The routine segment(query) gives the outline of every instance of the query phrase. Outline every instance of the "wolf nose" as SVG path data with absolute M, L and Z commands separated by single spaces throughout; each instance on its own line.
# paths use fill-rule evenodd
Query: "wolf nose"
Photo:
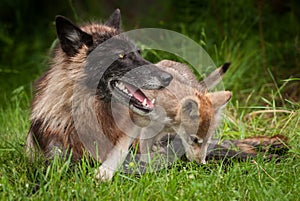
M 161 82 L 162 82 L 162 86 L 164 87 L 168 86 L 173 78 L 173 76 L 171 74 L 164 72 L 160 74 Z

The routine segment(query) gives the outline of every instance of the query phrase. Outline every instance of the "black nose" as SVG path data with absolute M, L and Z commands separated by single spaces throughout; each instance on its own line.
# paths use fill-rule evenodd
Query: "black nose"
M 164 87 L 168 86 L 173 78 L 173 76 L 171 74 L 164 72 L 163 71 L 160 75 L 161 83 L 162 81 L 162 86 Z

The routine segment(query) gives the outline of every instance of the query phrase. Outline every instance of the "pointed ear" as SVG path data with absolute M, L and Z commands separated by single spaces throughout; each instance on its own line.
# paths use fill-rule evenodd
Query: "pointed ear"
M 222 79 L 224 75 L 228 69 L 231 64 L 232 63 L 229 62 L 225 63 L 221 66 L 215 70 L 210 74 L 203 80 L 201 81 L 199 85 L 199 89 L 211 89 L 217 85 Z
M 198 119 L 200 115 L 199 111 L 199 107 L 198 102 L 195 101 L 195 100 L 188 98 L 184 100 L 182 104 L 182 115 L 186 116 L 192 119 Z
M 119 31 L 121 27 L 121 17 L 120 10 L 118 9 L 116 9 L 111 15 L 107 21 L 106 20 L 105 25 L 106 25 L 110 27 L 114 28 Z
M 216 110 L 226 105 L 227 102 L 231 99 L 232 95 L 233 94 L 229 91 L 220 91 L 216 92 L 208 93 L 207 95 L 209 98 L 212 104 L 214 109 Z
M 74 56 L 77 52 L 78 54 L 78 49 L 84 44 L 88 46 L 90 46 L 93 44 L 93 40 L 92 36 L 88 34 L 83 31 L 69 20 L 66 18 L 62 16 L 56 16 L 56 27 L 57 35 L 59 39 L 61 46 L 62 50 L 69 56 Z

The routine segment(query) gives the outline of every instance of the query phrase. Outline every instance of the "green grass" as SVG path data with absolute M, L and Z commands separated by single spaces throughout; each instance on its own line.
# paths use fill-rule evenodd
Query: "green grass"
M 297 200 L 300 195 L 299 187 L 300 177 L 300 104 L 286 100 L 284 106 L 277 107 L 275 103 L 276 93 L 273 99 L 260 98 L 267 104 L 261 105 L 254 105 L 236 100 L 231 102 L 226 111 L 226 117 L 222 127 L 220 137 L 224 139 L 241 138 L 248 136 L 282 134 L 288 136 L 290 140 L 288 146 L 290 150 L 279 162 L 273 161 L 264 161 L 262 157 L 254 161 L 240 162 L 233 161 L 229 164 L 225 164 L 221 161 L 211 162 L 206 165 L 200 165 L 190 162 L 183 162 L 179 161 L 169 168 L 158 172 L 145 174 L 139 177 L 118 172 L 111 183 L 100 183 L 94 180 L 94 171 L 97 167 L 84 160 L 80 163 L 71 165 L 69 160 L 63 161 L 57 159 L 48 167 L 39 161 L 32 164 L 26 159 L 23 146 L 29 125 L 28 116 L 30 112 L 21 105 L 28 105 L 28 98 L 21 88 L 19 92 L 6 108 L 1 108 L 0 115 L 0 131 L 1 135 L 0 150 L 0 200 L 93 200 L 97 199 L 102 200 L 214 200 Z
M 50 46 L 54 30 L 52 25 L 46 33 L 44 24 L 36 24 L 36 30 L 31 34 L 23 36 L 23 28 L 28 26 L 26 22 L 19 21 L 14 33 L 10 35 L 5 28 L 0 28 L 0 44 L 4 47 L 1 52 L 0 77 L 0 200 L 300 200 L 300 103 L 299 95 L 300 81 L 299 68 L 299 39 L 295 36 L 299 33 L 298 18 L 292 12 L 281 15 L 272 14 L 269 7 L 265 8 L 264 28 L 266 58 L 263 57 L 258 28 L 259 20 L 256 15 L 256 7 L 249 3 L 244 7 L 244 1 L 233 3 L 227 0 L 217 5 L 218 17 L 211 13 L 209 1 L 200 5 L 206 8 L 198 15 L 192 15 L 201 7 L 176 4 L 178 15 L 171 18 L 173 22 L 151 22 L 154 27 L 159 24 L 164 28 L 169 28 L 189 36 L 204 47 L 217 65 L 230 60 L 232 65 L 224 78 L 224 88 L 233 91 L 233 98 L 225 110 L 225 119 L 219 130 L 218 138 L 225 139 L 240 139 L 250 136 L 282 134 L 288 137 L 288 153 L 278 161 L 267 161 L 260 157 L 255 160 L 244 162 L 231 161 L 228 165 L 220 161 L 211 161 L 206 165 L 199 165 L 195 163 L 178 161 L 169 168 L 160 171 L 139 176 L 129 175 L 118 172 L 112 182 L 100 183 L 94 180 L 94 171 L 99 164 L 91 165 L 86 159 L 77 164 L 71 164 L 69 160 L 63 161 L 57 159 L 49 166 L 45 166 L 40 159 L 31 164 L 26 158 L 24 148 L 26 134 L 29 128 L 29 108 L 32 91 L 31 84 L 42 72 L 46 65 L 47 51 Z M 154 62 L 164 58 L 164 54 L 153 55 L 144 53 L 146 57 Z M 216 20 L 224 20 L 221 27 L 217 24 Z M 274 20 L 281 23 L 266 23 Z M 21 6 L 17 13 L 22 13 Z M 265 59 L 266 66 L 262 67 Z M 224 36 L 220 35 L 220 28 Z M 196 1 L 188 1 L 196 4 Z

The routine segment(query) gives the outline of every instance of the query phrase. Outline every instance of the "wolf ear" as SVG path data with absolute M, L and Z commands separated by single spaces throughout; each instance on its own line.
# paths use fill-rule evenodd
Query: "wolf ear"
M 114 28 L 119 31 L 121 27 L 121 17 L 120 10 L 118 9 L 116 9 L 111 15 L 107 21 L 106 20 L 105 25 L 110 27 Z
M 199 85 L 199 89 L 211 89 L 217 85 L 222 79 L 224 75 L 232 63 L 228 62 L 226 63 L 225 63 L 221 66 L 215 70 L 210 74 L 203 80 L 201 81 Z
M 77 52 L 78 54 L 78 49 L 84 44 L 88 46 L 90 46 L 93 44 L 93 40 L 92 36 L 88 34 L 83 31 L 69 20 L 66 18 L 62 16 L 56 16 L 56 27 L 57 35 L 59 39 L 61 46 L 62 50 L 69 56 L 74 56 Z
M 222 107 L 226 105 L 227 102 L 231 99 L 232 95 L 233 94 L 229 91 L 217 91 L 219 92 L 214 92 L 206 94 L 208 95 L 210 100 L 212 104 L 214 109 L 217 110 Z
M 182 104 L 182 114 L 185 116 L 187 116 L 192 119 L 198 119 L 200 115 L 199 110 L 199 106 L 197 102 L 195 100 L 188 98 L 189 99 L 185 99 Z

